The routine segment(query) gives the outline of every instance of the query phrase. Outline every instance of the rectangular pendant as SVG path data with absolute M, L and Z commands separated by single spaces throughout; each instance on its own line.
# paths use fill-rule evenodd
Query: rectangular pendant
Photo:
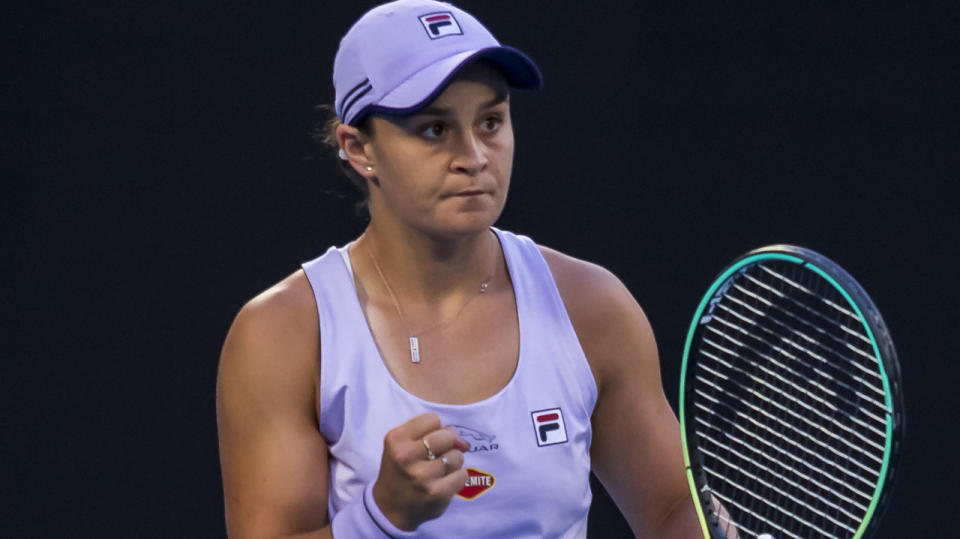
M 411 361 L 414 363 L 420 363 L 419 344 L 417 337 L 410 337 L 409 340 L 410 345 Z

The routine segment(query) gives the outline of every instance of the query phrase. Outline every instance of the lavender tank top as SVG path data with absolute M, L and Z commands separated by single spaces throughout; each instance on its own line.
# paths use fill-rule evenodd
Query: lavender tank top
M 493 396 L 472 404 L 456 405 L 431 402 L 413 395 L 400 386 L 383 363 L 358 300 L 346 247 L 332 247 L 323 255 L 302 265 L 316 296 L 321 336 L 320 430 L 329 447 L 329 514 L 331 518 L 377 477 L 386 432 L 419 414 L 434 411 L 445 425 L 455 425 L 461 437 L 472 445 L 464 464 L 470 478 L 442 516 L 421 525 L 416 532 L 423 537 L 585 538 L 592 493 L 589 486 L 591 430 L 590 418 L 598 395 L 594 379 L 546 261 L 532 239 L 494 228 L 502 246 L 516 298 L 520 336 L 518 365 L 512 379 Z

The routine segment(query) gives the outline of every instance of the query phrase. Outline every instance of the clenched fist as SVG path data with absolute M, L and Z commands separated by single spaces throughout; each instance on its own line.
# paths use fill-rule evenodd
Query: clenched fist
M 460 439 L 453 428 L 443 426 L 438 416 L 432 412 L 414 418 L 388 432 L 384 441 L 384 449 L 378 478 L 373 489 L 374 498 L 381 511 L 394 525 L 403 530 L 412 531 L 425 521 L 436 518 L 443 514 L 455 493 L 462 489 L 467 479 L 467 474 L 462 468 L 464 460 L 463 451 L 469 449 L 469 444 Z

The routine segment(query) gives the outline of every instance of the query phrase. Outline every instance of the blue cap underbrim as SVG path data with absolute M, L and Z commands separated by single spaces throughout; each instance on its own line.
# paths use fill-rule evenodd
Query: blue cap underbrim
M 357 125 L 370 115 L 375 114 L 390 116 L 408 116 L 416 113 L 424 108 L 437 98 L 463 69 L 479 59 L 487 60 L 504 75 L 510 87 L 521 89 L 540 89 L 543 84 L 542 75 L 534 62 L 522 52 L 511 47 L 498 46 L 457 54 L 425 68 L 388 93 L 376 103 L 364 107 L 350 120 L 349 125 Z M 433 88 L 423 98 L 424 90 Z

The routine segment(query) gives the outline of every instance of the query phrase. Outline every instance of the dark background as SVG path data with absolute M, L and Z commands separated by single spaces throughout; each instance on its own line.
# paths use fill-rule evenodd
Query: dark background
M 214 405 L 214 386 L 219 349 L 232 317 L 245 301 L 333 244 L 343 244 L 363 230 L 351 207 L 355 197 L 329 157 L 317 153 L 307 134 L 321 118 L 312 107 L 332 100 L 331 62 L 341 35 L 372 2 L 276 2 L 243 0 L 223 5 L 194 1 L 43 3 L 5 19 L 3 215 L 4 256 L 2 367 L 0 522 L 6 536 L 217 537 L 224 532 Z M 953 3 L 880 5 L 795 2 L 761 3 L 492 2 L 461 1 L 505 42 L 523 49 L 539 63 L 547 84 L 541 92 L 514 95 L 517 153 L 510 201 L 498 225 L 611 269 L 623 279 L 647 311 L 659 340 L 665 389 L 676 406 L 682 338 L 701 295 L 722 266 L 741 253 L 766 243 L 790 242 L 818 250 L 846 267 L 871 292 L 897 343 L 906 391 L 907 433 L 896 491 L 879 537 L 942 537 L 950 527 L 950 489 L 958 484 L 954 357 L 946 343 L 956 330 L 954 273 L 958 224 L 955 202 L 958 142 L 957 55 L 952 53 L 960 17 Z M 608 499 L 598 491 L 592 521 L 592 536 L 627 534 Z

